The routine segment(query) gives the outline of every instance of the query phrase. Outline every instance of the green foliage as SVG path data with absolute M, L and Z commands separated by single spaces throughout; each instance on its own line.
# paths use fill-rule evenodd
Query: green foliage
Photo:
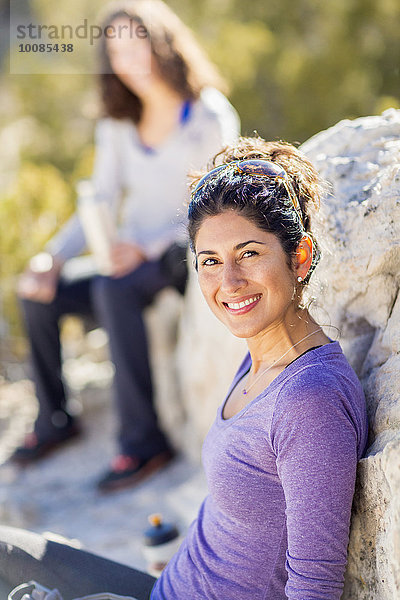
M 8 216 L 13 223 L 18 222 L 18 228 L 12 228 L 8 236 L 2 236 L 0 250 L 13 257 L 23 241 L 23 252 L 26 256 L 19 256 L 20 261 L 28 259 L 37 248 L 42 246 L 56 230 L 61 222 L 68 216 L 69 211 L 67 207 L 71 204 L 71 190 L 57 169 L 51 164 L 38 165 L 27 161 L 20 168 L 18 179 L 10 194 L 4 198 L 0 206 L 0 217 L 3 223 Z
M 173 0 L 172 4 L 179 14 L 185 13 L 212 56 L 232 85 L 231 100 L 241 115 L 244 134 L 251 134 L 255 129 L 266 138 L 304 141 L 313 134 L 332 125 L 342 119 L 377 113 L 390 106 L 399 107 L 399 74 L 400 38 L 397 25 L 400 19 L 400 4 L 395 0 L 325 0 L 272 0 L 265 2 L 258 0 L 248 3 L 237 0 L 225 0 L 219 3 L 204 2 L 200 8 L 191 15 L 187 8 L 187 0 Z
M 1 297 L 3 313 L 14 335 L 20 331 L 19 313 L 16 305 L 15 288 L 18 274 L 23 270 L 31 257 L 40 250 L 72 213 L 74 204 L 74 190 L 72 182 L 89 175 L 91 171 L 93 155 L 92 147 L 87 147 L 78 161 L 69 181 L 67 181 L 60 170 L 50 163 L 39 164 L 29 161 L 23 161 L 14 184 L 0 200 L 0 222 L 8 226 L 3 228 L 0 237 L 0 255 L 3 259 L 0 264 Z
M 24 266 L 26 262 L 49 238 L 56 229 L 60 218 L 67 216 L 65 212 L 70 200 L 70 190 L 60 175 L 59 171 L 52 165 L 36 165 L 32 163 L 25 163 L 20 170 L 18 179 L 15 185 L 3 199 L 0 204 L 0 221 L 9 225 L 7 230 L 3 230 L 0 239 L 0 255 L 8 260 L 1 260 L 1 274 L 4 309 L 9 321 L 14 324 L 17 320 L 14 291 L 16 275 Z
M 76 158 L 90 141 L 93 127 L 92 117 L 88 119 L 84 113 L 85 109 L 94 114 L 96 109 L 93 105 L 93 93 L 94 82 L 90 77 L 81 75 L 55 75 L 13 75 L 8 77 L 5 82 L 12 107 L 0 120 L 0 124 L 5 125 L 11 118 L 17 119 L 22 115 L 31 115 L 37 128 L 37 135 L 30 145 L 23 151 L 23 156 L 36 162 L 50 162 L 62 172 L 67 175 L 75 168 Z

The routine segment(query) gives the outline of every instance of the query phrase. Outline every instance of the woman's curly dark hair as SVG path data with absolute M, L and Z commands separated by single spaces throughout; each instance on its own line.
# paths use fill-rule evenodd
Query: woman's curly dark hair
M 152 0 L 150 13 L 148 0 L 126 0 L 114 2 L 107 6 L 102 18 L 103 31 L 118 18 L 127 18 L 144 28 L 150 42 L 152 55 L 156 62 L 159 72 L 165 81 L 186 100 L 194 100 L 198 98 L 202 89 L 207 86 L 213 86 L 225 92 L 226 84 L 200 47 L 190 29 L 186 27 L 175 13 L 161 0 Z M 100 46 L 101 73 L 100 77 L 101 95 L 105 114 L 118 119 L 129 118 L 136 123 L 140 121 L 142 105 L 138 96 L 128 89 L 113 71 L 107 52 L 106 36 L 102 36 Z
M 293 268 L 294 259 L 299 243 L 306 232 L 313 241 L 313 260 L 308 273 L 301 286 L 307 283 L 320 258 L 320 250 L 311 229 L 310 207 L 318 208 L 322 189 L 319 177 L 311 162 L 292 144 L 279 141 L 267 142 L 260 137 L 241 137 L 234 146 L 226 147 L 213 158 L 210 165 L 210 170 L 218 166 L 241 160 L 262 159 L 274 163 L 285 170 L 290 187 L 296 195 L 301 208 L 302 224 L 294 208 L 286 187 L 274 179 L 241 173 L 229 168 L 220 170 L 197 191 L 193 194 L 200 179 L 205 173 L 197 173 L 193 175 L 191 184 L 192 196 L 188 210 L 188 229 L 191 248 L 195 251 L 196 236 L 204 219 L 210 216 L 215 216 L 227 210 L 234 210 L 251 221 L 262 230 L 273 233 L 278 237 L 286 254 L 289 268 Z

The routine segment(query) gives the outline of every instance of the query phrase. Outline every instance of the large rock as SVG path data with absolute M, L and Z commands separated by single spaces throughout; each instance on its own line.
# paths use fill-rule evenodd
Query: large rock
M 360 461 L 354 506 L 344 600 L 392 600 L 400 595 L 400 303 L 398 292 L 400 276 L 400 111 L 388 110 L 383 115 L 343 121 L 310 139 L 301 148 L 312 160 L 329 186 L 319 212 L 314 219 L 324 255 L 314 277 L 315 283 L 311 293 L 317 297 L 312 310 L 331 338 L 339 340 L 348 358 L 361 380 L 366 394 L 370 424 L 370 437 L 366 457 Z M 194 271 L 192 272 L 180 320 L 177 357 L 180 396 L 184 417 L 179 424 L 179 435 L 173 431 L 178 444 L 193 456 L 198 456 L 201 442 L 214 417 L 217 406 L 222 402 L 233 375 L 246 351 L 246 343 L 233 337 L 211 314 L 199 292 Z
M 399 293 L 400 271 L 400 112 L 392 109 L 379 116 L 360 118 L 353 121 L 346 120 L 315 136 L 303 145 L 302 149 L 312 160 L 330 187 L 317 218 L 317 230 L 323 231 L 324 256 L 315 274 L 323 286 L 318 294 L 316 312 L 323 324 L 329 320 L 339 330 L 342 347 L 361 380 L 366 394 L 370 424 L 369 448 L 359 464 L 357 486 L 355 495 L 346 583 L 343 600 L 390 600 L 400 597 L 400 301 Z M 327 329 L 329 336 L 335 330 Z

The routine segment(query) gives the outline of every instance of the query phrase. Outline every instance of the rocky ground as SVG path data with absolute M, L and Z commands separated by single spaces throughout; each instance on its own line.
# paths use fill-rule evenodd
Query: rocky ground
M 80 410 L 84 433 L 83 437 L 31 467 L 23 469 L 11 465 L 6 461 L 14 447 L 21 441 L 35 418 L 36 406 L 32 385 L 26 377 L 26 370 L 17 364 L 7 364 L 0 385 L 0 522 L 38 532 L 48 531 L 77 540 L 87 549 L 140 569 L 147 567 L 141 552 L 141 535 L 147 524 L 147 516 L 154 512 L 162 512 L 166 519 L 176 522 L 183 534 L 195 516 L 206 491 L 204 476 L 200 467 L 182 456 L 175 459 L 167 468 L 143 482 L 136 488 L 105 495 L 99 494 L 95 488 L 96 479 L 107 466 L 115 451 L 114 440 L 115 423 L 111 400 L 110 384 L 112 373 L 108 360 L 94 361 L 89 357 L 82 356 L 66 360 L 66 375 L 72 389 L 76 410 Z

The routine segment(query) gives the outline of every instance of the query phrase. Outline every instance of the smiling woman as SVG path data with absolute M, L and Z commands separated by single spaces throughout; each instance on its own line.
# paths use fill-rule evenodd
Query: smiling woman
M 235 336 L 246 338 L 249 349 L 203 445 L 203 460 L 210 492 L 177 555 L 173 558 L 154 587 L 152 598 L 184 598 L 188 589 L 192 599 L 214 598 L 274 600 L 314 598 L 338 600 L 342 593 L 356 465 L 365 448 L 367 432 L 365 401 L 361 386 L 337 343 L 329 339 L 302 304 L 302 293 L 319 259 L 318 245 L 311 231 L 310 205 L 319 203 L 319 176 L 306 158 L 290 144 L 268 143 L 259 138 L 243 138 L 233 147 L 228 148 L 214 159 L 214 168 L 193 185 L 189 214 L 189 233 L 201 290 L 211 310 Z

